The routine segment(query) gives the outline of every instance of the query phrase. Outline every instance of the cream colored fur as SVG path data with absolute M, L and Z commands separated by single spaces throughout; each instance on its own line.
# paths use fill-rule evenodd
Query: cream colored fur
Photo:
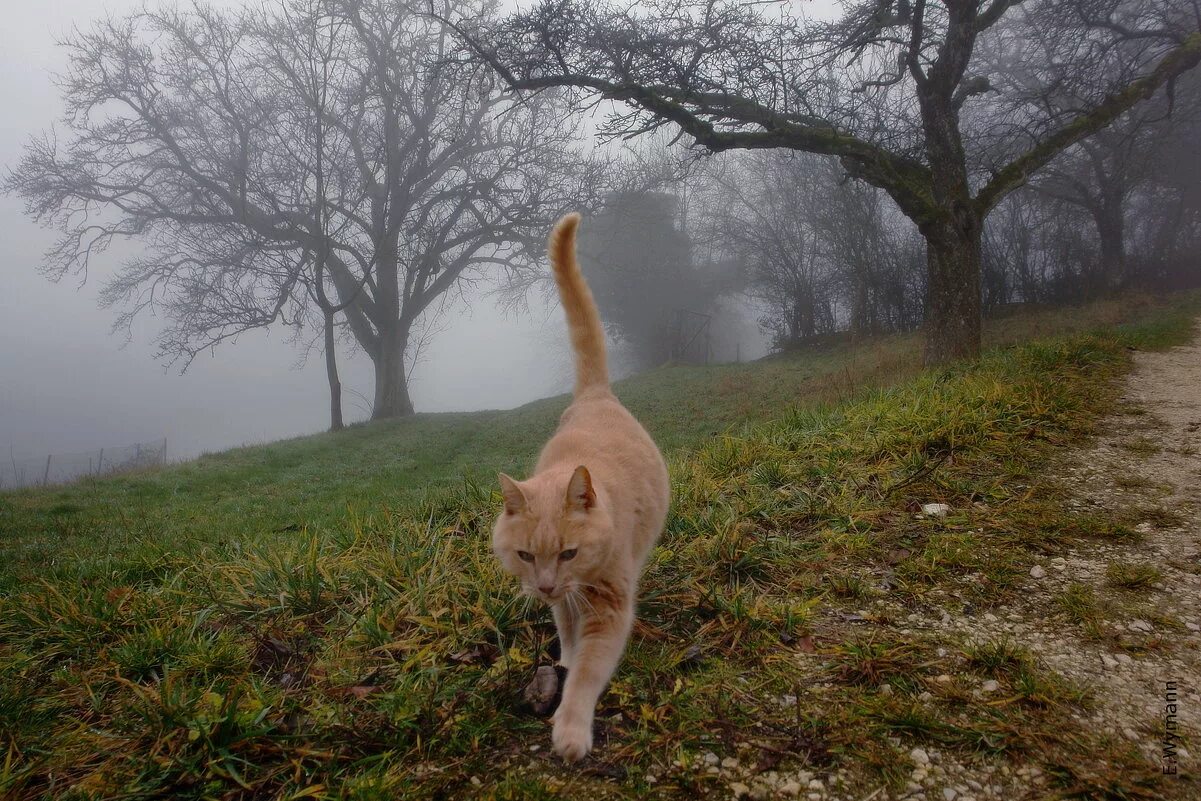
M 581 217 L 572 213 L 558 222 L 549 240 L 550 259 L 563 304 L 576 359 L 577 375 L 574 401 L 562 415 L 558 429 L 543 448 L 532 476 L 521 482 L 500 474 L 505 506 L 493 529 L 493 550 L 505 569 L 520 579 L 526 592 L 551 605 L 561 644 L 561 664 L 568 669 L 561 702 L 554 716 L 552 739 L 555 752 L 569 762 L 580 760 L 591 751 L 594 707 L 621 658 L 633 624 L 639 575 L 664 523 L 669 503 L 669 480 L 664 460 L 649 434 L 610 392 L 603 329 L 595 303 L 575 258 L 575 233 Z

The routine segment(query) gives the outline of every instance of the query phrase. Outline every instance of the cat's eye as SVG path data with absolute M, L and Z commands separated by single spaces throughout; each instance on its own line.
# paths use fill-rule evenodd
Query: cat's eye
M 565 550 L 560 553 L 559 558 L 562 561 L 567 561 L 573 559 L 577 555 L 578 549 L 574 548 Z
M 517 553 L 520 558 L 524 561 L 530 563 L 534 562 L 534 556 L 530 553 L 522 550 L 518 550 Z

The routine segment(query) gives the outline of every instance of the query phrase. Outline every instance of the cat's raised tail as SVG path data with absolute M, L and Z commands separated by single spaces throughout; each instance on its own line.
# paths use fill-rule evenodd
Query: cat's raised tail
M 548 246 L 550 261 L 567 320 L 570 338 L 574 349 L 577 373 L 575 391 L 577 397 L 587 390 L 596 387 L 607 388 L 609 384 L 604 329 L 592 294 L 581 272 L 576 257 L 576 233 L 581 217 L 577 212 L 565 216 L 556 224 L 550 236 Z

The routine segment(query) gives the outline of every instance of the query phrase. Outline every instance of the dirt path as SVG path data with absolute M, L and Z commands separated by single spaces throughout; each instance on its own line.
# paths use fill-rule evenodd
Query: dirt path
M 1092 723 L 1125 736 L 1153 763 L 1195 779 L 1201 762 L 1201 603 L 1201 328 L 1191 344 L 1160 353 L 1139 353 L 1123 399 L 1124 411 L 1108 419 L 1092 449 L 1080 455 L 1068 477 L 1082 511 L 1092 507 L 1108 511 L 1145 510 L 1137 528 L 1143 540 L 1123 547 L 1103 547 L 1070 554 L 1061 569 L 1048 565 L 1048 583 L 1082 582 L 1097 587 L 1100 643 L 1069 638 L 1046 647 L 1045 659 L 1065 672 L 1084 676 L 1094 688 L 1098 707 Z M 1177 747 L 1178 766 L 1164 754 L 1171 694 L 1176 696 L 1177 734 L 1191 745 Z M 1165 793 L 1185 789 L 1166 786 Z
M 1047 666 L 1091 691 L 1092 709 L 1079 721 L 1087 731 L 1102 733 L 1112 750 L 1136 753 L 1158 776 L 1151 793 L 1166 798 L 1201 798 L 1197 776 L 1201 761 L 1201 559 L 1201 327 L 1192 344 L 1159 353 L 1138 353 L 1118 413 L 1105 420 L 1091 446 L 1066 456 L 1060 468 L 1079 519 L 1136 518 L 1137 537 L 1101 540 L 1056 556 L 1038 558 L 1028 577 L 1021 602 L 998 614 L 940 621 L 933 626 L 975 642 L 1009 638 L 1031 649 Z M 1036 767 L 982 777 L 978 769 L 947 763 L 941 784 L 947 799 L 1055 797 L 1047 779 Z M 932 797 L 928 788 L 911 786 L 910 798 Z M 1165 754 L 1165 738 L 1174 744 L 1175 758 Z M 1083 769 L 1101 775 L 1104 766 Z

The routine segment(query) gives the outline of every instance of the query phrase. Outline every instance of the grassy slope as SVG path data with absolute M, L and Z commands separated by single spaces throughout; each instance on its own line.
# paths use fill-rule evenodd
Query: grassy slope
M 125 791 L 199 797 L 246 794 L 381 797 L 463 792 L 472 773 L 485 778 L 485 797 L 550 797 L 566 783 L 590 795 L 645 793 L 644 773 L 669 771 L 664 755 L 688 765 L 701 748 L 746 749 L 749 742 L 808 754 L 817 769 L 858 765 L 849 783 L 901 782 L 903 753 L 888 736 L 1028 759 L 1030 743 L 1046 739 L 1046 758 L 1073 765 L 1081 744 L 1063 734 L 1063 705 L 1086 702 L 1019 652 L 965 654 L 963 666 L 930 657 L 940 644 L 897 636 L 883 620 L 867 632 L 845 621 L 878 590 L 881 570 L 893 575 L 890 598 L 924 604 L 946 583 L 979 573 L 972 600 L 985 608 L 1003 601 L 1027 551 L 1069 538 L 1126 534 L 1114 521 L 1067 524 L 1055 517 L 1054 488 L 1028 493 L 1049 444 L 1079 436 L 1112 399 L 1111 381 L 1125 366 L 1123 345 L 1167 345 L 1187 332 L 1186 311 L 1142 301 L 1028 315 L 990 325 L 990 344 L 1132 322 L 1122 333 L 994 352 L 977 366 L 918 375 L 916 338 L 901 337 L 737 366 L 665 369 L 624 382 L 617 391 L 670 451 L 677 500 L 662 546 L 651 561 L 638 638 L 604 705 L 602 772 L 629 776 L 614 783 L 518 757 L 527 741 L 545 741 L 543 724 L 522 711 L 515 698 L 550 636 L 545 615 L 516 602 L 486 553 L 493 471 L 522 472 L 566 401 L 552 398 L 509 412 L 431 416 L 214 455 L 167 470 L 0 498 L 0 753 L 0 795 L 114 797 Z M 912 702 L 935 674 L 953 669 L 992 671 L 1018 694 L 1013 708 L 996 711 L 934 687 L 946 707 L 920 711 Z M 685 769 L 655 785 L 657 794 L 685 796 L 708 788 L 706 776 Z M 945 523 L 914 520 L 911 504 L 934 498 L 963 509 Z M 1111 780 L 1068 767 L 1056 773 L 1069 791 Z M 785 692 L 802 698 L 786 715 L 769 700 Z
M 569 399 L 562 396 L 535 402 L 511 411 L 420 415 L 410 419 L 359 426 L 337 435 L 323 434 L 209 455 L 172 468 L 42 490 L 0 494 L 0 591 L 31 576 L 102 575 L 120 566 L 128 557 L 162 545 L 178 553 L 235 543 L 264 542 L 305 529 L 319 532 L 342 527 L 348 516 L 411 505 L 432 490 L 472 480 L 490 486 L 498 470 L 523 475 Z M 698 446 L 712 436 L 776 417 L 792 405 L 811 405 L 847 399 L 866 387 L 888 386 L 920 371 L 920 337 L 915 334 L 790 353 L 747 364 L 664 368 L 619 383 L 618 394 L 670 454 Z M 989 323 L 985 332 L 985 344 L 996 347 L 1027 339 L 1070 333 L 1142 319 L 1156 306 L 1146 298 L 1120 304 L 1102 303 L 1079 309 L 1053 309 Z

